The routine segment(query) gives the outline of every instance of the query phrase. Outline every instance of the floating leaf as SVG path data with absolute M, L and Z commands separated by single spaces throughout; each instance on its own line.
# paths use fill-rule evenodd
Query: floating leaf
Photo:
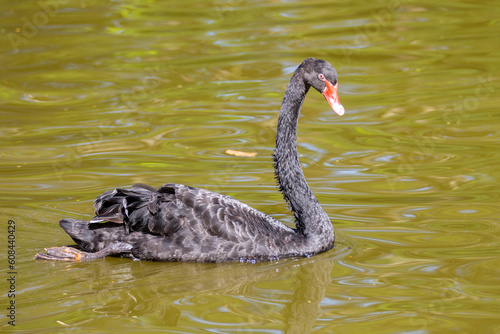
M 234 150 L 232 150 L 229 149 L 224 152 L 227 154 L 232 155 L 240 157 L 254 157 L 258 154 L 255 152 L 246 152 Z

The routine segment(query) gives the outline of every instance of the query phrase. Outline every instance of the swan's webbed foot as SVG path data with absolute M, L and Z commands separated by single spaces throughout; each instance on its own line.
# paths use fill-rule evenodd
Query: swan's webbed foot
M 46 254 L 42 253 L 38 253 L 35 255 L 35 259 L 47 260 L 58 261 L 79 261 L 87 259 L 93 253 L 89 253 L 81 251 L 76 248 L 72 247 L 62 246 L 64 247 L 53 247 L 45 249 L 47 253 Z
M 46 249 L 46 254 L 42 253 L 38 253 L 35 255 L 35 259 L 47 260 L 56 261 L 73 261 L 75 262 L 91 260 L 100 259 L 110 255 L 116 255 L 124 253 L 131 253 L 132 245 L 120 242 L 112 244 L 105 248 L 100 251 L 94 253 L 82 251 L 74 247 L 67 246 L 59 247 L 53 247 Z

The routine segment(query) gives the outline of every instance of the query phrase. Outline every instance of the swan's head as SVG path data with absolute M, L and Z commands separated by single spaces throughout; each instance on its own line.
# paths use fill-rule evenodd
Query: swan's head
M 344 107 L 340 104 L 338 94 L 338 80 L 336 70 L 332 65 L 325 61 L 320 59 L 308 58 L 299 66 L 304 69 L 303 76 L 306 83 L 314 88 L 323 95 L 333 110 L 341 117 L 345 112 Z

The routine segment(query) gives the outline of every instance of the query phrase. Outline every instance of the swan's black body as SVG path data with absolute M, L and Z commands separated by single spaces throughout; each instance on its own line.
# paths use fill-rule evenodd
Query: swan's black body
M 334 110 L 341 115 L 344 111 L 338 102 L 337 89 L 337 76 L 333 67 L 325 61 L 308 58 L 297 68 L 286 90 L 279 116 L 274 157 L 276 176 L 280 189 L 296 218 L 296 229 L 291 229 L 273 218 L 230 197 L 205 190 L 178 184 L 167 184 L 158 189 L 140 184 L 128 189 L 117 189 L 106 192 L 97 198 L 94 203 L 96 217 L 90 221 L 63 219 L 59 223 L 85 253 L 69 247 L 54 247 L 47 250 L 48 254 L 37 254 L 37 258 L 56 260 L 76 260 L 100 258 L 110 255 L 121 255 L 143 260 L 212 262 L 270 260 L 284 257 L 309 256 L 328 250 L 334 246 L 334 230 L 329 218 L 309 188 L 299 163 L 296 147 L 296 130 L 301 106 L 310 86 L 323 93 Z

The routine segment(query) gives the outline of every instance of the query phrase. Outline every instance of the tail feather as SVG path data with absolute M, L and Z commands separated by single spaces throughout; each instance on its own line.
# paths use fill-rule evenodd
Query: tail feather
M 125 229 L 124 225 L 111 222 L 101 223 L 96 224 L 88 221 L 72 219 L 62 219 L 59 223 L 66 233 L 84 250 L 90 252 L 96 252 L 103 249 L 112 243 L 124 240 L 128 233 Z

